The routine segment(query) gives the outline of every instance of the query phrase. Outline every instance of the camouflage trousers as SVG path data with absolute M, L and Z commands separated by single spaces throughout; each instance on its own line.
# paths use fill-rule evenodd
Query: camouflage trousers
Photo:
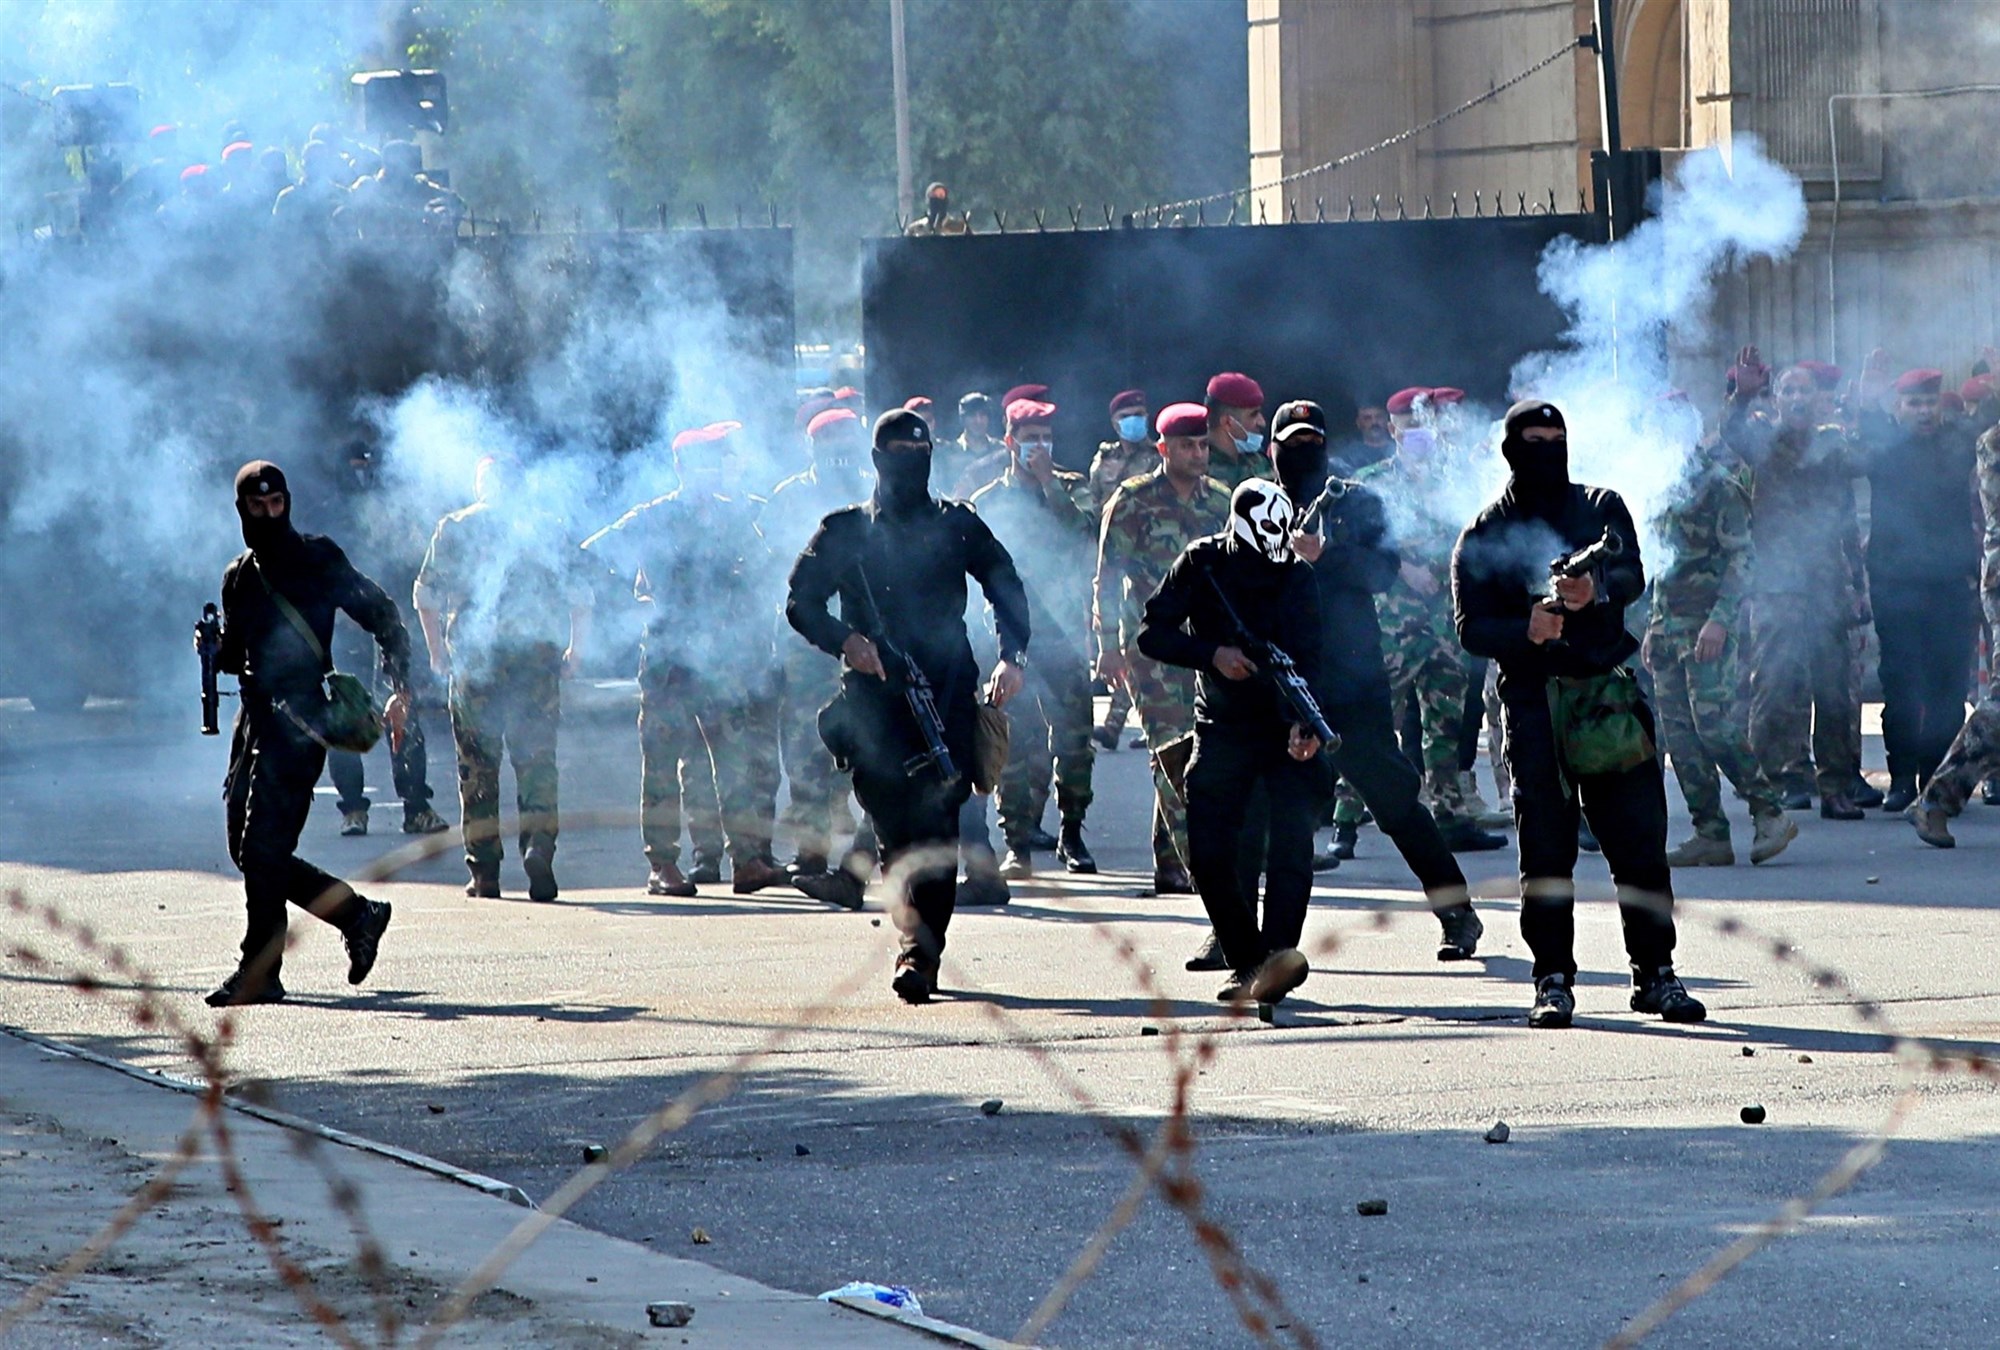
M 1164 665 L 1132 652 L 1128 653 L 1134 706 L 1152 759 L 1155 788 L 1155 825 L 1153 840 L 1156 869 L 1170 867 L 1185 868 L 1189 852 L 1185 801 L 1159 765 L 1157 754 L 1163 746 L 1194 729 L 1195 671 Z
M 719 688 L 683 669 L 643 663 L 640 676 L 641 814 L 646 857 L 653 862 L 678 863 L 685 802 L 697 854 L 705 853 L 699 810 L 711 801 L 719 808 L 720 828 L 733 864 L 769 856 L 775 813 L 775 797 L 780 776 L 775 698 L 763 689 Z M 708 773 L 713 785 L 702 802 Z
M 1974 788 L 1984 779 L 2000 772 L 2000 701 L 1990 695 L 1976 704 L 1924 788 L 1921 805 L 1956 815 L 1962 809 Z
M 553 854 L 558 832 L 558 782 L 557 749 L 563 652 L 552 644 L 538 644 L 497 655 L 475 672 L 454 674 L 449 693 L 449 708 L 457 759 L 463 837 L 468 867 L 485 871 L 497 866 L 503 854 L 500 832 L 501 754 L 511 761 L 516 781 L 520 850 Z
M 1022 692 L 1008 706 L 1010 724 L 1009 755 L 998 789 L 998 819 L 1003 837 L 1011 842 L 1039 828 L 1053 785 L 1061 822 L 1081 824 L 1093 799 L 1092 775 L 1095 753 L 1092 693 L 1088 675 L 1081 667 L 1066 663 L 1030 665 Z
M 1103 725 L 1117 735 L 1122 735 L 1133 709 L 1133 702 L 1129 692 L 1122 683 L 1112 683 L 1109 690 L 1110 696 L 1106 715 Z
M 1654 697 L 1661 737 L 1699 836 L 1726 842 L 1731 837 L 1721 798 L 1721 776 L 1726 776 L 1756 819 L 1777 815 L 1783 810 L 1780 795 L 1759 766 L 1748 741 L 1748 711 L 1739 695 L 1737 637 L 1731 632 L 1717 660 L 1697 661 L 1693 650 L 1701 624 L 1697 621 L 1667 621 L 1656 623 L 1647 636 L 1646 661 L 1654 682 Z
M 783 665 L 783 688 L 777 733 L 790 795 L 785 817 L 800 854 L 831 856 L 836 830 L 852 829 L 853 820 L 845 805 L 850 781 L 836 767 L 821 738 L 818 727 L 818 713 L 839 691 L 840 662 L 801 641 L 788 646 Z
M 1848 793 L 1860 768 L 1860 754 L 1850 624 L 1842 609 L 1829 601 L 1805 595 L 1778 595 L 1759 598 L 1752 606 L 1750 741 L 1761 768 L 1781 793 L 1811 791 L 1816 785 L 1821 795 Z
M 1462 652 L 1435 642 L 1384 642 L 1385 670 L 1389 680 L 1391 709 L 1400 711 L 1413 692 L 1419 711 L 1422 772 L 1434 814 L 1441 824 L 1468 817 L 1458 764 L 1469 673 Z M 1351 789 L 1338 793 L 1334 817 L 1337 824 L 1357 824 L 1361 818 L 1362 801 Z

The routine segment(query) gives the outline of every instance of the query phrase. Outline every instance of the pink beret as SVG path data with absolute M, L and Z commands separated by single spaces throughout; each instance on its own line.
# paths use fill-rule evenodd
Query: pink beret
M 1000 400 L 1000 406 L 1005 409 L 1015 402 L 1023 399 L 1040 401 L 1046 400 L 1051 390 L 1047 384 L 1031 384 L 1018 385 L 1008 390 Z
M 1905 372 L 1895 383 L 1895 391 L 1899 394 L 1907 394 L 1924 392 L 1933 393 L 1941 392 L 1943 375 L 1940 370 L 1929 368 L 1917 368 Z
M 1121 391 L 1110 400 L 1109 411 L 1114 417 L 1122 410 L 1144 408 L 1147 404 L 1147 397 L 1143 390 L 1134 388 Z
M 1427 387 L 1416 386 L 1402 389 L 1391 395 L 1385 405 L 1386 411 L 1393 415 L 1407 415 L 1412 411 L 1416 398 L 1431 395 L 1433 391 Z
M 1816 360 L 1806 360 L 1797 363 L 1797 367 L 1809 373 L 1813 379 L 1817 387 L 1823 390 L 1832 390 L 1838 388 L 1844 376 L 1843 369 L 1830 363 Z
M 846 423 L 859 424 L 859 419 L 855 412 L 850 409 L 842 407 L 831 407 L 820 412 L 812 418 L 807 427 L 807 434 L 815 439 L 834 428 Z
M 675 436 L 672 442 L 672 449 L 677 452 L 694 446 L 724 441 L 733 433 L 741 429 L 743 424 L 737 421 L 719 421 L 702 427 L 683 430 Z

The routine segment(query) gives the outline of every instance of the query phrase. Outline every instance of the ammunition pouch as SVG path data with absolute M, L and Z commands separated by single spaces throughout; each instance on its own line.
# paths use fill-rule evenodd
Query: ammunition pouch
M 1644 701 L 1635 673 L 1621 666 L 1606 674 L 1582 677 L 1551 677 L 1548 688 L 1549 709 L 1558 755 L 1566 774 L 1571 778 L 1628 772 L 1655 758 L 1657 750 L 1643 713 Z

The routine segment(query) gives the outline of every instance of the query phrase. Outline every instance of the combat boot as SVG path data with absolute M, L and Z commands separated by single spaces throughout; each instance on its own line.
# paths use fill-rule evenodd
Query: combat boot
M 1099 748 L 1107 752 L 1115 752 L 1119 746 L 1119 732 L 1111 727 L 1101 725 L 1092 730 L 1092 739 Z
M 1881 809 L 1886 813 L 1900 813 L 1907 810 L 1917 799 L 1917 790 L 1913 777 L 1892 777 L 1891 785 L 1881 804 Z
M 999 876 L 1008 880 L 1022 880 L 1033 876 L 1032 853 L 1025 840 L 1015 840 L 1009 842 L 1006 852 L 999 866 Z
M 1466 813 L 1477 825 L 1487 828 L 1501 828 L 1513 824 L 1512 812 L 1496 809 L 1484 799 L 1477 786 L 1476 775 L 1469 771 L 1461 773 L 1461 787 Z
M 694 865 L 687 875 L 687 880 L 696 886 L 720 884 L 722 877 L 721 859 L 717 855 L 697 850 L 694 859 Z
M 1342 860 L 1336 851 L 1330 850 L 1315 855 L 1312 862 L 1312 868 L 1315 873 L 1321 873 L 1339 870 Z
M 1862 775 L 1856 774 L 1848 795 L 1855 804 L 1865 809 L 1875 809 L 1881 807 L 1885 800 L 1884 794 L 1867 781 Z
M 691 897 L 697 894 L 696 884 L 683 875 L 675 862 L 655 859 L 651 864 L 647 888 L 648 895 L 678 897 Z
M 1184 968 L 1192 973 L 1228 970 L 1228 962 L 1222 951 L 1218 937 L 1211 927 L 1198 951 L 1184 963 Z
M 1098 866 L 1082 837 L 1082 821 L 1064 821 L 1055 852 L 1071 874 L 1097 874 Z
M 1188 872 L 1178 864 L 1156 867 L 1153 882 L 1153 892 L 1154 896 L 1189 895 L 1196 892 Z
M 1990 806 L 2000 805 L 2000 777 L 1989 777 L 1981 784 L 1981 797 L 1984 804 Z
M 767 857 L 754 856 L 732 864 L 732 893 L 739 895 L 753 894 L 764 888 L 787 880 L 785 872 Z
M 273 973 L 253 980 L 240 967 L 203 999 L 209 1007 L 228 1007 L 255 1004 L 274 1004 L 285 1001 L 286 993 L 278 977 Z
M 1920 839 L 1932 847 L 1948 849 L 1955 847 L 1955 838 L 1949 830 L 1948 813 L 1941 808 L 1920 800 L 1911 806 L 1905 813 Z
M 1058 838 L 1037 825 L 1020 835 L 1021 840 L 1031 851 L 1052 852 L 1057 850 L 1060 842 Z
M 794 881 L 801 876 L 814 876 L 823 874 L 828 870 L 829 862 L 828 854 L 801 849 L 785 870 Z
M 1665 857 L 1670 867 L 1683 868 L 1718 866 L 1731 866 L 1735 863 L 1733 849 L 1728 839 L 1715 839 L 1700 835 L 1695 835 L 1668 852 Z
M 1335 825 L 1335 840 L 1332 850 L 1333 857 L 1337 860 L 1353 860 L 1356 856 L 1356 851 L 1358 840 L 1358 827 L 1355 823 L 1342 822 Z
M 1527 1020 L 1530 1027 L 1540 1029 L 1560 1029 L 1572 1026 L 1575 1003 L 1570 976 L 1562 974 L 1551 974 L 1535 980 L 1535 999 Z
M 427 806 L 422 806 L 413 811 L 406 811 L 401 831 L 407 834 L 432 834 L 444 832 L 450 828 L 448 823 L 434 810 Z
M 1276 1004 L 1305 982 L 1310 972 L 1308 957 L 1295 948 L 1286 948 L 1270 954 L 1253 970 L 1235 972 L 1218 993 L 1218 1000 L 1226 1002 L 1251 1002 L 1259 1004 Z
M 1843 794 L 1828 794 L 1821 797 L 1819 812 L 1824 819 L 1844 821 L 1857 821 L 1865 819 L 1865 811 L 1850 798 Z
M 861 880 L 844 868 L 829 868 L 819 873 L 797 875 L 792 878 L 793 887 L 810 898 L 851 911 L 859 911 L 864 905 L 865 887 Z
M 490 863 L 468 863 L 469 879 L 464 892 L 470 897 L 496 899 L 501 898 L 500 865 L 497 860 Z
M 350 962 L 347 977 L 349 985 L 358 985 L 365 980 L 376 962 L 381 939 L 392 919 L 392 904 L 369 900 L 357 897 L 361 907 L 360 912 L 344 936 L 344 943 Z
M 926 1003 L 937 991 L 937 964 L 919 952 L 912 950 L 903 953 L 897 960 L 892 985 L 893 992 L 906 1003 L 915 1004 Z
M 1461 815 L 1438 821 L 1440 832 L 1447 846 L 1453 853 L 1488 851 L 1505 847 L 1508 841 L 1504 836 L 1484 830 L 1472 819 Z
M 1781 804 L 1786 811 L 1800 811 L 1812 809 L 1813 801 L 1812 793 L 1802 789 L 1790 789 L 1781 792 Z
M 529 881 L 529 897 L 531 901 L 547 903 L 556 900 L 559 892 L 554 873 L 552 857 L 548 851 L 541 847 L 531 847 L 523 857 L 523 867 Z
M 1690 995 L 1670 965 L 1648 971 L 1633 968 L 1634 989 L 1630 997 L 1629 1007 L 1636 1012 L 1656 1014 L 1669 1023 L 1698 1023 L 1705 1020 L 1707 1013 L 1705 1005 Z
M 360 837 L 368 835 L 369 811 L 365 806 L 359 809 L 343 812 L 339 834 L 344 837 Z
M 1436 955 L 1439 961 L 1459 961 L 1471 959 L 1476 951 L 1479 938 L 1483 935 L 1483 922 L 1468 902 L 1439 912 L 1438 917 L 1442 931 Z
M 1750 857 L 1753 864 L 1761 864 L 1778 855 L 1798 836 L 1798 826 L 1782 813 L 1757 818 L 1754 822 L 1755 829 Z

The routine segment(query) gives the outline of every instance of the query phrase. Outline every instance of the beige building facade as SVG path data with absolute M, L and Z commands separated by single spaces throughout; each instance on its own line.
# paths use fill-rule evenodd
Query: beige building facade
M 1778 359 L 1819 355 L 1853 368 L 1877 344 L 1901 364 L 1937 364 L 1961 375 L 1980 346 L 2000 342 L 2000 127 L 2000 0 L 1616 0 L 1612 7 L 1623 145 L 1675 151 L 1729 146 L 1747 132 L 1802 181 L 1811 207 L 1808 238 L 1789 261 L 1750 269 L 1725 284 L 1710 331 L 1684 359 L 1713 361 L 1737 342 L 1756 341 Z M 1604 144 L 1597 55 L 1575 48 L 1480 106 L 1353 164 L 1267 187 L 1444 114 L 1558 52 L 1595 24 L 1596 0 L 1246 0 L 1249 38 L 1253 219 L 1343 218 L 1353 197 L 1358 215 L 1424 214 L 1472 213 L 1540 206 L 1572 211 L 1591 198 L 1590 152 Z

